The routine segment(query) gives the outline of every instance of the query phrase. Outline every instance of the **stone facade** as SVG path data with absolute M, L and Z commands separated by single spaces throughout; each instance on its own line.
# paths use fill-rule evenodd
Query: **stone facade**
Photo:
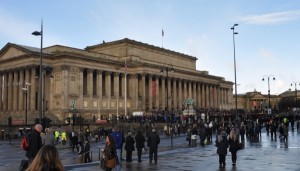
M 53 120 L 62 120 L 72 115 L 71 105 L 75 106 L 77 113 L 88 119 L 94 117 L 98 118 L 111 115 L 129 115 L 134 111 L 143 111 L 151 113 L 152 110 L 166 109 L 183 110 L 183 101 L 188 98 L 195 99 L 195 107 L 206 108 L 231 109 L 233 105 L 232 83 L 221 77 L 211 75 L 206 71 L 196 71 L 196 57 L 191 56 L 128 39 L 123 39 L 117 41 L 105 43 L 80 49 L 57 45 L 43 48 L 43 66 L 51 66 L 51 72 L 43 71 L 43 115 L 49 117 Z M 1 121 L 11 115 L 15 122 L 24 121 L 25 101 L 24 87 L 26 82 L 31 84 L 28 88 L 27 100 L 28 122 L 32 123 L 39 115 L 37 111 L 38 107 L 39 71 L 40 49 L 8 43 L 0 50 L 0 98 L 0 111 Z

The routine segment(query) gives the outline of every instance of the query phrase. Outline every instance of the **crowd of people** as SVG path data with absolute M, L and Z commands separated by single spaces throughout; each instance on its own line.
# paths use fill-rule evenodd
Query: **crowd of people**
M 69 137 L 71 148 L 73 152 L 78 154 L 78 162 L 81 163 L 91 162 L 91 158 L 89 154 L 91 149 L 90 141 L 91 137 L 96 143 L 100 140 L 105 140 L 105 146 L 102 155 L 102 169 L 109 171 L 113 169 L 120 170 L 123 160 L 129 162 L 133 162 L 133 152 L 136 151 L 137 157 L 137 162 L 142 162 L 143 151 L 149 152 L 149 163 L 158 164 L 158 147 L 160 143 L 160 138 L 163 132 L 166 137 L 173 136 L 179 136 L 182 134 L 186 135 L 186 141 L 188 141 L 188 146 L 193 147 L 196 143 L 195 139 L 199 139 L 199 145 L 205 147 L 206 144 L 213 144 L 213 134 L 216 133 L 215 144 L 219 158 L 219 163 L 220 167 L 226 167 L 226 158 L 228 150 L 231 154 L 232 165 L 236 165 L 238 157 L 237 152 L 241 149 L 246 138 L 250 141 L 261 141 L 261 131 L 264 127 L 271 140 L 279 138 L 282 142 L 287 142 L 289 125 L 291 125 L 291 129 L 294 130 L 294 125 L 296 124 L 297 131 L 300 127 L 300 123 L 298 119 L 282 113 L 282 115 L 275 115 L 253 118 L 242 118 L 237 122 L 230 119 L 226 120 L 221 118 L 209 121 L 208 118 L 201 118 L 201 116 L 182 116 L 174 120 L 172 124 L 165 122 L 162 130 L 158 130 L 155 124 L 145 124 L 144 129 L 134 130 L 122 130 L 117 126 L 110 129 L 102 128 L 97 130 L 92 137 L 91 132 L 83 133 L 79 135 L 75 132 L 67 133 L 58 129 L 54 131 L 48 128 L 43 131 L 42 125 L 37 124 L 31 132 L 27 134 L 29 143 L 29 147 L 25 154 L 28 159 L 28 171 L 34 170 L 38 168 L 48 168 L 55 167 L 58 171 L 63 170 L 56 147 L 59 141 L 62 145 L 66 145 L 67 137 Z M 57 163 L 52 165 L 53 160 Z M 121 156 L 126 156 L 124 160 Z M 276 135 L 279 131 L 279 136 Z

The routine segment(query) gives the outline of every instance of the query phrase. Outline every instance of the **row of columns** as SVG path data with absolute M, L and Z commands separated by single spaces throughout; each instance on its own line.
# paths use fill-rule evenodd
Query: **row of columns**
M 127 74 L 127 98 L 131 109 L 136 110 L 144 110 L 148 108 L 150 110 L 155 107 L 157 109 L 164 109 L 168 107 L 169 111 L 172 107 L 182 109 L 184 100 L 188 98 L 196 100 L 195 107 L 204 108 L 209 108 L 230 109 L 229 105 L 230 89 L 220 87 L 219 85 L 177 78 L 171 77 L 167 78 L 164 76 L 147 74 L 143 73 L 141 74 Z M 96 77 L 97 84 L 93 84 L 93 71 L 88 69 L 87 76 L 87 97 L 94 97 L 93 91 L 94 89 L 93 85 L 97 85 L 96 96 L 100 99 L 101 105 L 103 99 L 107 99 L 107 109 L 116 108 L 116 106 L 112 107 L 110 105 L 111 98 L 117 99 L 125 97 L 125 73 L 120 73 L 108 71 L 96 71 Z M 82 93 L 79 97 L 79 101 L 81 105 L 80 108 L 83 108 L 82 103 L 84 95 Z M 80 78 L 83 78 L 83 68 L 80 71 Z M 165 96 L 167 95 L 166 90 L 168 93 L 169 97 Z M 83 79 L 78 80 L 83 82 Z M 168 97 L 168 105 L 166 99 L 167 99 Z M 103 86 L 105 86 L 103 91 Z
M 6 112 L 7 111 L 13 112 L 16 111 L 25 111 L 26 104 L 25 103 L 25 93 L 23 89 L 21 88 L 25 88 L 25 83 L 30 83 L 31 85 L 27 87 L 27 96 L 28 100 L 27 105 L 27 110 L 30 111 L 36 111 L 36 94 L 37 90 L 36 83 L 36 67 L 32 66 L 34 67 L 20 68 L 13 70 L 4 71 L 0 73 L 0 111 Z

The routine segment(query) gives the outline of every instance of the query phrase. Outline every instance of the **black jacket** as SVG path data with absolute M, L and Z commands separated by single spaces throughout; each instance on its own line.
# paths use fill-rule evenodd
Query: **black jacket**
M 42 140 L 40 134 L 40 133 L 35 130 L 33 130 L 28 136 L 29 147 L 27 151 L 26 152 L 26 157 L 33 159 L 36 155 L 42 146 Z
M 147 143 L 150 148 L 155 148 L 153 149 L 158 148 L 158 144 L 160 143 L 160 139 L 159 135 L 155 132 L 151 132 L 148 138 L 148 139 Z
M 141 133 L 138 133 L 135 137 L 136 144 L 136 148 L 144 148 L 145 138 Z
M 126 137 L 125 144 L 125 150 L 128 151 L 134 151 L 135 150 L 134 146 L 135 142 L 134 138 L 130 135 Z

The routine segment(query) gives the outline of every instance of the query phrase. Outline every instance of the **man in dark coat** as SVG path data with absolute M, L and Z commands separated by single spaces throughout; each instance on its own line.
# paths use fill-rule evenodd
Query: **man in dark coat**
M 127 162 L 131 162 L 132 160 L 132 151 L 136 150 L 135 149 L 134 147 L 135 141 L 133 137 L 132 138 L 132 133 L 130 132 L 128 132 L 128 136 L 126 137 L 125 144 L 126 156 L 126 160 Z
M 145 141 L 145 137 L 142 135 L 141 131 L 138 131 L 136 136 L 135 137 L 137 152 L 138 158 L 138 162 L 142 162 L 141 158 L 142 154 L 142 150 L 145 146 L 144 145 Z
M 148 139 L 147 143 L 149 148 L 149 162 L 152 163 L 153 157 L 154 154 L 154 159 L 156 165 L 157 162 L 157 157 L 158 159 L 157 155 L 158 145 L 160 142 L 160 138 L 158 134 L 157 134 L 155 129 L 152 129 L 152 131 L 149 136 Z
M 29 146 L 27 151 L 26 152 L 26 157 L 28 157 L 28 163 L 30 164 L 32 162 L 36 155 L 39 151 L 42 146 L 42 140 L 40 134 L 41 133 L 43 129 L 42 125 L 38 124 L 36 124 L 33 131 L 30 134 L 29 132 L 28 138 Z
M 217 151 L 217 152 L 219 156 L 219 161 L 220 167 L 225 167 L 226 163 L 227 148 L 228 148 L 229 143 L 225 132 L 223 130 L 217 137 L 216 141 Z

